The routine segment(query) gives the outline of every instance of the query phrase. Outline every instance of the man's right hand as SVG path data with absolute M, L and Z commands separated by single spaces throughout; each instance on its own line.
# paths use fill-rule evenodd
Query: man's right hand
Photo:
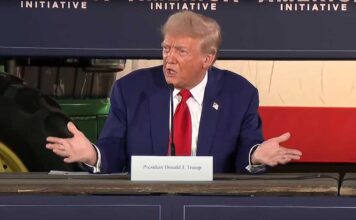
M 95 166 L 97 162 L 97 154 L 96 150 L 86 136 L 82 132 L 78 130 L 72 122 L 69 122 L 67 126 L 69 131 L 73 134 L 73 138 L 67 138 L 47 137 L 47 141 L 46 148 L 53 151 L 58 156 L 64 157 L 64 162 L 69 163 L 77 162 L 81 162 L 85 163 L 89 165 Z

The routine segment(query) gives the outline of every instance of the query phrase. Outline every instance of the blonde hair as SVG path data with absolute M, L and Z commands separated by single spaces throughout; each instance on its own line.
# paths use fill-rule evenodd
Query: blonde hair
M 203 53 L 213 54 L 217 54 L 219 50 L 221 42 L 221 30 L 219 24 L 213 19 L 203 15 L 190 11 L 182 11 L 174 14 L 170 16 L 164 25 L 162 26 L 161 31 L 163 37 L 167 34 L 182 36 L 186 36 L 194 38 L 202 39 L 201 49 Z

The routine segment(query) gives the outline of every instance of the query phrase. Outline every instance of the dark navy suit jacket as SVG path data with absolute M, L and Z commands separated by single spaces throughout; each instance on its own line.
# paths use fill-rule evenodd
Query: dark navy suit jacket
M 131 155 L 154 155 L 161 156 L 168 155 L 169 137 L 169 117 L 170 91 L 165 80 L 162 66 L 150 68 L 138 70 L 116 81 L 112 91 L 110 112 L 102 131 L 97 144 L 102 156 L 101 170 L 106 173 L 130 171 Z M 213 156 L 213 168 L 215 173 L 238 172 L 247 172 L 245 168 L 248 164 L 250 148 L 263 141 L 260 118 L 258 114 L 258 108 L 259 102 L 257 89 L 242 77 L 234 73 L 212 67 L 208 72 L 208 80 L 204 97 L 197 146 L 197 156 Z M 213 107 L 214 102 L 218 105 L 217 109 Z

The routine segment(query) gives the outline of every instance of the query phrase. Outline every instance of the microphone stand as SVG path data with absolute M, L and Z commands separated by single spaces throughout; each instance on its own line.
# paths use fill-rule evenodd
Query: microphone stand
M 175 150 L 174 137 L 174 124 L 173 120 L 174 116 L 173 107 L 173 96 L 174 86 L 171 84 L 169 84 L 170 92 L 170 110 L 171 110 L 170 114 L 171 126 L 171 130 L 170 134 L 171 134 L 170 150 L 169 155 L 172 156 L 176 156 Z

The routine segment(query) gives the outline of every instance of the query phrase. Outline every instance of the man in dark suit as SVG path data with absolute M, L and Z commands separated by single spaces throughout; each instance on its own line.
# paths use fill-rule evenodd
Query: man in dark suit
M 47 137 L 49 143 L 45 146 L 58 155 L 64 157 L 64 162 L 82 162 L 93 167 L 94 172 L 120 172 L 130 170 L 131 155 L 170 155 L 170 130 L 173 130 L 176 147 L 177 155 L 204 156 L 213 156 L 214 172 L 258 172 L 264 170 L 266 165 L 273 166 L 300 159 L 301 152 L 295 149 L 290 149 L 280 146 L 281 142 L 288 140 L 290 134 L 286 133 L 278 137 L 263 142 L 261 123 L 258 113 L 258 91 L 246 80 L 237 74 L 213 67 L 219 48 L 221 39 L 220 28 L 215 20 L 189 11 L 184 11 L 172 15 L 161 29 L 164 39 L 162 43 L 163 65 L 151 68 L 138 70 L 117 81 L 112 92 L 110 113 L 98 141 L 97 146 L 93 146 L 89 141 L 71 122 L 68 127 L 75 137 L 67 139 Z M 170 95 L 173 91 L 174 129 L 170 129 Z M 173 85 L 174 89 L 172 92 L 169 85 Z

